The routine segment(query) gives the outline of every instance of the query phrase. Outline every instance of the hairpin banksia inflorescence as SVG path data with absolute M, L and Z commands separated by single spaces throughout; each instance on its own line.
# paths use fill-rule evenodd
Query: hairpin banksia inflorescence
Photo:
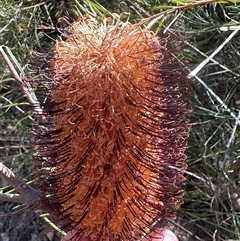
M 164 222 L 175 217 L 175 210 L 182 201 L 182 191 L 180 186 L 185 168 L 185 150 L 189 127 L 187 116 L 188 110 L 181 96 L 181 88 L 187 80 L 185 73 L 176 68 L 175 62 L 165 47 L 165 43 L 153 33 L 137 24 L 118 21 L 114 23 L 105 20 L 100 24 L 90 19 L 83 19 L 73 23 L 69 28 L 69 36 L 64 40 L 56 41 L 52 56 L 49 61 L 49 94 L 44 105 L 44 111 L 47 122 L 42 124 L 48 129 L 45 133 L 38 133 L 36 147 L 38 153 L 35 162 L 38 168 L 36 174 L 37 180 L 44 195 L 43 202 L 46 209 L 64 223 L 66 229 L 76 229 L 80 235 L 88 236 L 94 241 L 122 241 L 139 240 L 150 232 L 154 224 L 158 221 Z

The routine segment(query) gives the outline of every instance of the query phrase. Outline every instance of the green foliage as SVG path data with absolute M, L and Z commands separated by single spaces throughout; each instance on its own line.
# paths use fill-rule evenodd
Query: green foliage
M 239 35 L 238 33 L 226 42 L 232 31 L 223 31 L 219 28 L 226 25 L 239 25 L 239 5 L 229 4 L 213 4 L 185 11 L 182 17 L 184 21 L 185 29 L 185 38 L 187 42 L 187 48 L 184 55 L 188 62 L 188 67 L 189 71 L 194 69 L 198 66 L 210 55 L 219 50 L 210 60 L 197 74 L 193 79 L 190 90 L 190 100 L 193 111 L 191 116 L 192 126 L 191 135 L 189 139 L 189 147 L 187 152 L 188 158 L 188 170 L 187 181 L 188 185 L 186 196 L 186 203 L 182 207 L 181 211 L 185 218 L 189 220 L 195 220 L 198 227 L 197 235 L 203 238 L 202 234 L 206 235 L 204 240 L 212 240 L 215 234 L 216 240 L 226 240 L 229 238 L 240 239 L 239 226 L 239 216 L 233 206 L 231 196 L 234 192 L 239 193 L 239 169 L 235 169 L 239 162 L 239 155 L 240 145 L 239 141 L 240 133 L 238 125 L 240 124 L 239 119 L 240 74 L 239 63 Z

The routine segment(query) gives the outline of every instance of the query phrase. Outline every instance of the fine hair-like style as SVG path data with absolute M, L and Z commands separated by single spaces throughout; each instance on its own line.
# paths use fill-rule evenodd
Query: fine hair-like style
M 181 184 L 186 167 L 185 160 L 186 139 L 189 133 L 188 108 L 181 94 L 181 89 L 186 87 L 187 78 L 185 72 L 177 66 L 176 62 L 167 49 L 164 40 L 137 24 L 119 21 L 112 22 L 106 19 L 101 23 L 85 18 L 71 24 L 68 30 L 69 34 L 66 39 L 57 41 L 49 61 L 47 85 L 49 89 L 43 108 L 46 123 L 40 123 L 46 128 L 37 133 L 35 147 L 35 173 L 39 189 L 42 194 L 42 204 L 49 213 L 58 218 L 67 230 L 75 229 L 81 235 L 88 236 L 94 241 L 123 241 L 139 240 L 152 231 L 152 227 L 160 221 L 164 226 L 167 220 L 175 217 L 175 211 L 181 203 L 183 194 Z

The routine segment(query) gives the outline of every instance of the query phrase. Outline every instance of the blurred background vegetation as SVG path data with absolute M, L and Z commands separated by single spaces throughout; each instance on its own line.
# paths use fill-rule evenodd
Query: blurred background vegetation
M 213 55 L 209 62 L 194 75 L 189 85 L 189 93 L 188 100 L 192 110 L 190 117 L 192 125 L 191 135 L 188 141 L 187 160 L 188 168 L 186 175 L 184 203 L 178 211 L 178 219 L 172 223 L 172 228 L 179 237 L 179 241 L 190 240 L 214 240 L 221 241 L 240 240 L 240 207 L 237 207 L 232 195 L 240 195 L 240 129 L 240 32 L 240 3 L 236 1 L 221 2 L 197 7 L 182 11 L 177 11 L 159 20 L 152 29 L 160 35 L 175 34 L 180 43 L 184 41 L 184 46 L 180 54 L 175 57 L 185 65 L 189 74 L 209 56 Z M 90 14 L 97 17 L 109 16 L 113 13 L 120 14 L 124 12 L 126 18 L 130 15 L 130 21 L 135 22 L 175 6 L 179 6 L 194 1 L 188 0 L 112 0 L 86 1 L 66 0 L 53 1 L 29 0 L 1 0 L 0 5 L 0 44 L 10 58 L 17 71 L 24 78 L 28 71 L 27 65 L 33 60 L 32 55 L 33 51 L 48 52 L 61 29 L 82 14 Z M 31 154 L 30 150 L 31 128 L 35 121 L 33 112 L 26 97 L 2 58 L 0 62 L 0 160 L 26 181 L 31 183 L 33 179 L 31 172 Z M 52 229 L 39 215 L 38 211 L 32 212 L 24 210 L 14 215 L 8 215 L 0 218 L 0 240 L 8 241 L 15 240 L 23 241 L 38 240 L 59 240 L 60 234 Z M 0 214 L 6 214 L 22 208 L 12 203 L 5 202 L 0 204 Z M 14 191 L 1 180 L 0 192 L 10 193 Z

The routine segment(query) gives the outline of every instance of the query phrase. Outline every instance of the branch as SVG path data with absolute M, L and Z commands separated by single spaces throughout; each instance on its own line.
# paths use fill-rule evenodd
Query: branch
M 182 5 L 171 8 L 153 15 L 142 20 L 139 22 L 142 24 L 149 22 L 147 26 L 148 30 L 149 29 L 160 19 L 168 15 L 177 11 L 190 9 L 191 8 L 195 8 L 193 7 L 200 6 L 215 3 L 222 2 L 227 3 L 227 0 L 201 0 L 193 2 L 192 2 Z
M 19 194 L 17 195 L 12 196 L 12 198 L 15 196 L 15 200 L 18 202 L 25 203 L 28 205 L 30 205 L 35 204 L 39 197 L 38 191 L 31 187 L 18 177 L 8 168 L 2 163 L 0 161 L 0 175 L 5 179 L 7 183 L 13 187 Z M 6 198 L 10 198 L 9 194 L 7 195 L 1 195 L 0 197 L 0 201 L 6 201 Z
M 36 113 L 40 116 L 42 115 L 42 110 L 40 106 L 40 104 L 35 95 L 29 83 L 25 83 L 21 77 L 19 75 L 13 65 L 9 58 L 5 52 L 2 46 L 0 46 L 0 52 L 2 56 L 7 64 L 15 79 L 21 87 L 29 102 L 33 107 Z
M 8 202 L 21 203 L 21 204 L 25 202 L 24 198 L 21 195 L 17 194 L 10 194 L 0 193 L 0 201 L 3 202 Z

